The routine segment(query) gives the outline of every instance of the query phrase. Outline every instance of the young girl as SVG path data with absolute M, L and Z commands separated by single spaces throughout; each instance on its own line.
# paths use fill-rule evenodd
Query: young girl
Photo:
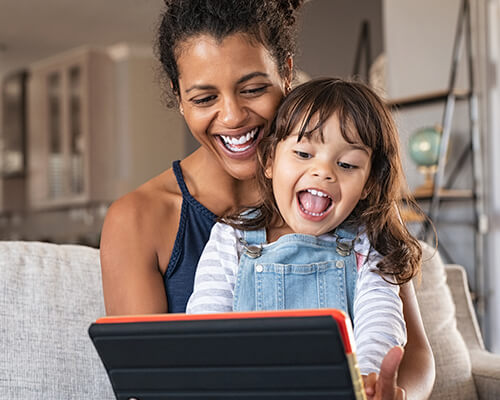
M 407 282 L 417 273 L 420 264 L 421 250 L 417 240 L 411 236 L 399 216 L 403 179 L 397 132 L 389 111 L 380 99 L 364 84 L 334 79 L 317 79 L 297 87 L 284 100 L 258 149 L 259 165 L 257 172 L 258 187 L 262 200 L 258 206 L 226 217 L 215 225 L 198 264 L 193 293 L 188 302 L 187 313 L 197 313 L 330 307 L 345 310 L 353 321 L 359 363 L 362 374 L 378 373 L 382 359 L 393 346 L 404 346 L 406 339 L 406 331 L 398 285 Z

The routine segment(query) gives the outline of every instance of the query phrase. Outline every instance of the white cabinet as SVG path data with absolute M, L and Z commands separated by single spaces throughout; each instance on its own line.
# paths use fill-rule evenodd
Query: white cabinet
M 30 206 L 34 209 L 65 205 L 75 205 L 109 200 L 113 198 L 112 169 L 114 124 L 113 101 L 114 85 L 113 62 L 104 50 L 81 49 L 32 65 L 28 87 L 28 180 Z
M 161 88 L 155 75 L 156 65 L 150 48 L 120 44 L 107 49 L 79 49 L 31 65 L 28 86 L 28 172 L 29 204 L 32 209 L 79 206 L 110 202 L 171 166 L 172 160 L 184 158 L 185 153 L 187 129 L 177 110 L 168 110 L 161 100 Z

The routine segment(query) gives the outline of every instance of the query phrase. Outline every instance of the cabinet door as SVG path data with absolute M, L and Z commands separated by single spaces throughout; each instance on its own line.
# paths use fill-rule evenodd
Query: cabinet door
M 33 72 L 30 87 L 30 192 L 31 205 L 35 208 L 40 208 L 54 206 L 64 206 L 84 202 L 87 198 L 87 183 L 85 178 L 86 140 L 86 76 L 87 70 L 84 57 L 67 60 Z
M 63 70 L 59 69 L 48 73 L 45 80 L 46 90 L 47 122 L 47 134 L 46 138 L 47 142 L 46 147 L 48 149 L 47 160 L 47 200 L 59 199 L 64 197 L 66 191 L 65 186 L 65 154 L 64 150 L 65 144 L 64 130 L 65 126 L 63 116 L 64 111 L 63 82 Z
M 67 188 L 69 197 L 77 197 L 82 195 L 86 192 L 85 169 L 85 135 L 84 117 L 85 110 L 84 97 L 84 86 L 83 84 L 85 71 L 82 64 L 75 64 L 66 70 L 68 82 L 68 95 L 66 99 L 68 102 L 68 149 L 68 173 L 66 177 L 68 183 Z

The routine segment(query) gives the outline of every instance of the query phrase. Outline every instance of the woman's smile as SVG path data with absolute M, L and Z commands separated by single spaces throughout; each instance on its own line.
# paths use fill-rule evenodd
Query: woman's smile
M 217 135 L 220 144 L 227 155 L 232 158 L 246 158 L 254 155 L 258 143 L 262 137 L 262 127 L 256 127 L 244 133 L 240 134 L 229 134 L 225 135 L 223 134 Z

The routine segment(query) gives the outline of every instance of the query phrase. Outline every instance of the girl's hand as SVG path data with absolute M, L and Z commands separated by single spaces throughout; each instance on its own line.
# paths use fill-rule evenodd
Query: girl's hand
M 397 346 L 391 349 L 384 358 L 381 365 L 380 374 L 372 373 L 367 376 L 363 376 L 367 400 L 406 400 L 406 394 L 403 388 L 397 386 L 397 376 L 398 368 L 404 353 L 404 351 L 401 347 Z

